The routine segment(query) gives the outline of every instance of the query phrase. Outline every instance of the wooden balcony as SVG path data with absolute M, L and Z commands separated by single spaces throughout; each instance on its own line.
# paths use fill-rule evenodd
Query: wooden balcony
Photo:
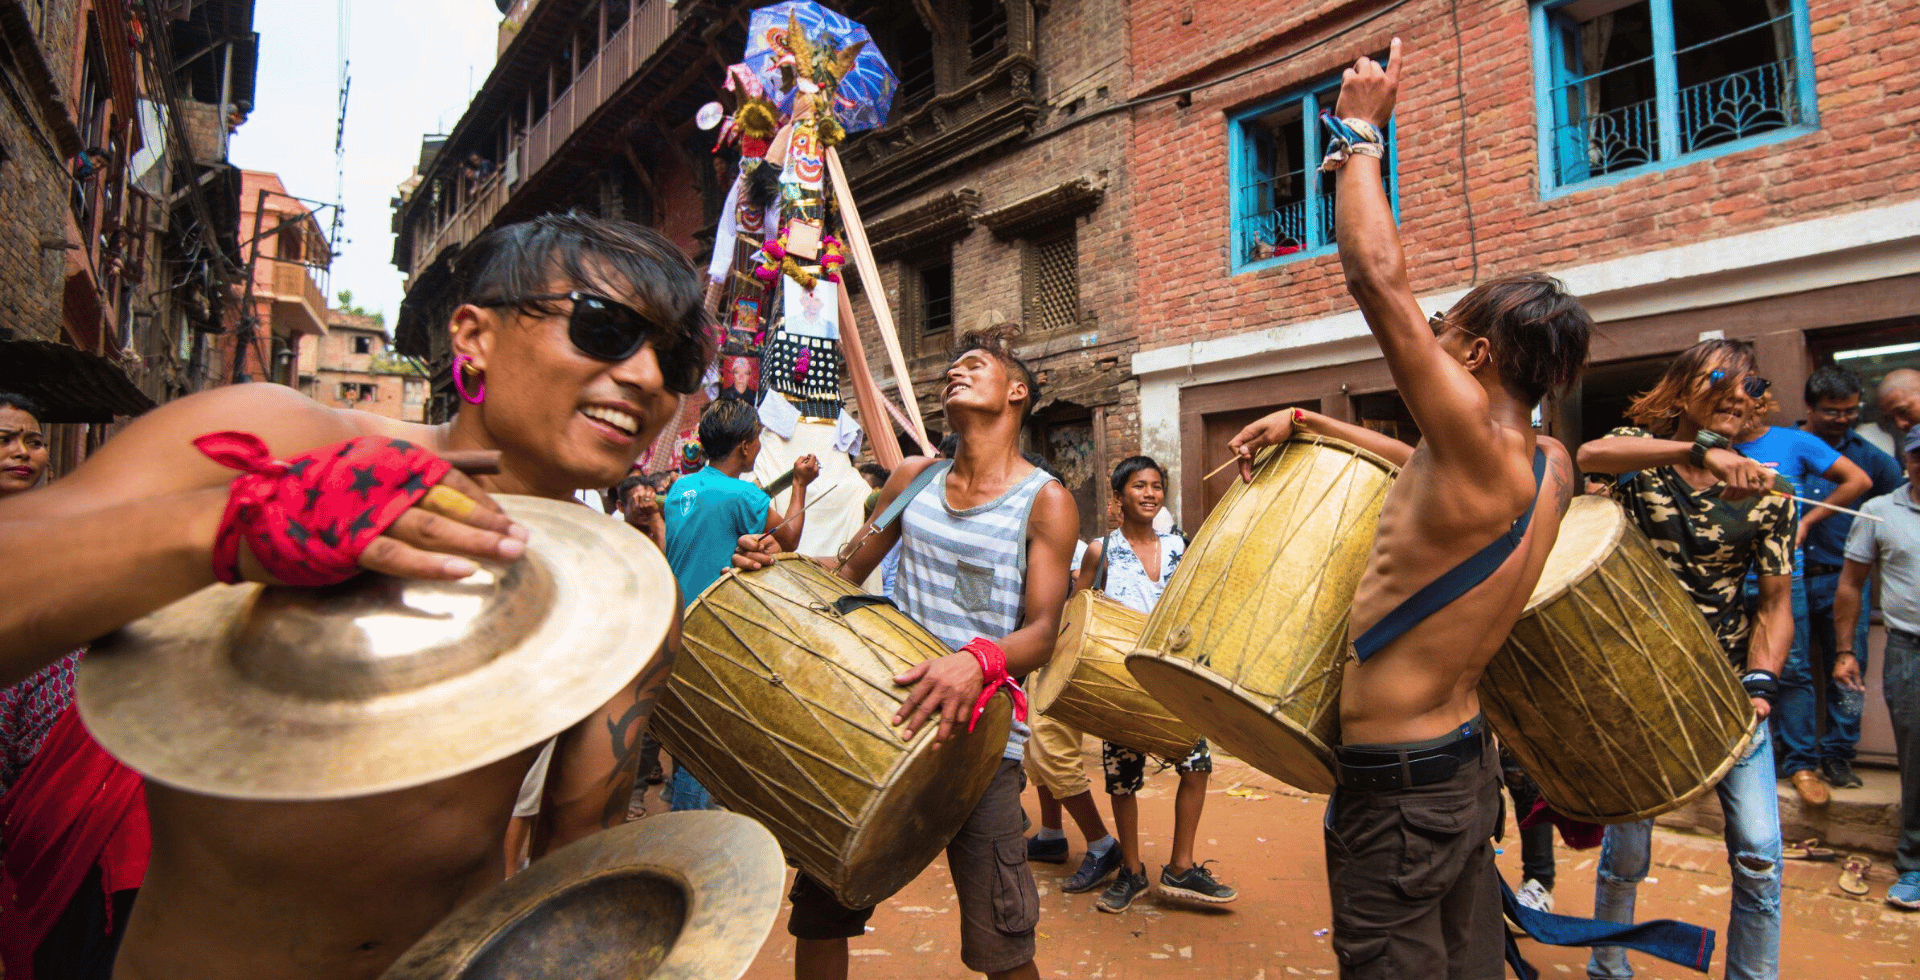
M 291 337 L 306 334 L 318 335 L 326 333 L 327 301 L 307 266 L 290 262 L 274 262 L 272 271 L 273 303 L 272 316 L 274 333 Z
M 499 171 L 484 181 L 442 225 L 421 228 L 413 235 L 412 269 L 422 269 L 450 248 L 461 248 L 489 227 L 519 185 L 537 174 L 558 155 L 570 138 L 664 45 L 681 20 L 674 0 L 645 0 L 625 25 L 613 34 L 566 90 L 554 97 L 548 111 L 534 123 Z M 457 162 L 449 160 L 446 166 L 457 169 Z

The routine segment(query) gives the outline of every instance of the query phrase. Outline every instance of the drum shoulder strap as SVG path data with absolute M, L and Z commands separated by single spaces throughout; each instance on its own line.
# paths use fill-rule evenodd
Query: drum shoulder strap
M 908 485 L 895 500 L 875 517 L 872 525 L 875 532 L 884 530 L 900 517 L 911 503 L 926 487 L 944 474 L 952 465 L 951 460 L 940 460 L 922 470 Z

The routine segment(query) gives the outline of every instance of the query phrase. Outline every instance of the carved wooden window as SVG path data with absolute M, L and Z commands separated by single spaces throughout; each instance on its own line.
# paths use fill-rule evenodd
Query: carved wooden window
M 1024 320 L 1027 328 L 1045 331 L 1072 327 L 1080 321 L 1077 236 L 1071 228 L 1064 232 L 1029 241 L 1025 247 L 1022 268 Z

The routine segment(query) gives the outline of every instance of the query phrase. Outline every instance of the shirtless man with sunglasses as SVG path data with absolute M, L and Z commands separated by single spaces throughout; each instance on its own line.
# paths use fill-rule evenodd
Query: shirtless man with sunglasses
M 358 568 L 421 579 L 460 579 L 475 570 L 474 559 L 517 561 L 527 534 L 502 514 L 489 492 L 560 498 L 618 482 L 698 383 L 708 362 L 699 274 L 683 254 L 659 235 L 629 223 L 551 215 L 490 233 L 469 251 L 464 297 L 448 323 L 465 403 L 452 423 L 429 427 L 324 407 L 283 386 L 225 387 L 168 403 L 132 423 L 70 476 L 47 488 L 0 500 L 0 550 L 33 558 L 0 565 L 0 681 L 8 684 L 76 647 L 214 583 L 216 540 L 236 474 L 203 455 L 192 440 L 220 429 L 252 433 L 281 461 L 363 436 L 390 450 L 398 439 L 434 452 L 497 450 L 500 472 L 473 480 L 451 471 L 441 480 L 476 506 L 447 508 L 428 496 L 406 510 L 357 555 Z M 449 911 L 503 879 L 503 833 L 538 746 L 438 782 L 374 796 L 323 802 L 266 803 L 201 796 L 147 783 L 154 842 L 150 870 L 117 960 L 116 975 L 126 980 L 191 976 L 211 980 L 348 980 L 375 977 Z M 657 655 L 636 652 L 634 682 L 558 739 L 531 844 L 535 856 L 623 821 L 648 716 L 670 670 L 677 628 Z M 241 579 L 273 582 L 251 536 L 236 556 Z

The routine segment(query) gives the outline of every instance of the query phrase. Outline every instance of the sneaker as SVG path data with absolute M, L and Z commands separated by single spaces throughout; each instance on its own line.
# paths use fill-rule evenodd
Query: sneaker
M 1516 901 L 1524 907 L 1538 912 L 1552 913 L 1554 908 L 1554 900 L 1552 892 L 1538 880 L 1530 878 L 1525 880 L 1522 886 L 1515 894 Z
M 1901 873 L 1898 879 L 1888 890 L 1886 900 L 1890 906 L 1907 911 L 1920 911 L 1920 871 L 1910 871 Z
M 1178 874 L 1173 873 L 1170 865 L 1163 867 L 1160 883 L 1161 892 L 1170 897 L 1214 904 L 1225 904 L 1237 900 L 1237 890 L 1218 882 L 1206 867 L 1207 862 L 1201 862 Z
M 1069 850 L 1068 841 L 1064 836 L 1050 840 L 1044 840 L 1036 836 L 1027 839 L 1027 856 L 1029 861 L 1059 864 L 1064 864 Z
M 1102 893 L 1096 901 L 1096 908 L 1103 912 L 1114 913 L 1124 912 L 1138 896 L 1146 891 L 1149 885 L 1144 873 L 1145 869 L 1144 865 L 1137 871 L 1121 868 L 1113 881 Z
M 1838 788 L 1858 788 L 1863 786 L 1863 782 L 1854 771 L 1849 760 L 1836 758 L 1824 760 L 1820 766 L 1820 775 L 1832 786 Z
M 1120 867 L 1121 859 L 1119 847 L 1116 843 L 1100 856 L 1089 851 L 1084 857 L 1079 869 L 1061 886 L 1065 893 L 1084 893 L 1092 890 Z

